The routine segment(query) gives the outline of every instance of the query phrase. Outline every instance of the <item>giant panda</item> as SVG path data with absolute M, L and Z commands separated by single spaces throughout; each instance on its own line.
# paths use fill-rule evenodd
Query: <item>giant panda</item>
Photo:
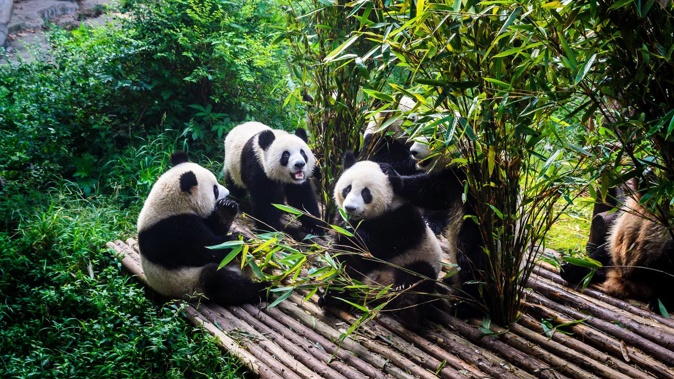
M 601 283 L 606 293 L 619 298 L 634 298 L 648 302 L 649 307 L 656 312 L 659 307 L 658 300 L 660 300 L 668 311 L 674 310 L 674 253 L 674 243 L 671 230 L 654 220 L 654 216 L 640 204 L 640 194 L 635 192 L 628 196 L 623 207 L 608 231 L 606 243 L 600 246 L 589 255 L 603 265 L 592 277 L 592 282 Z M 579 284 L 588 270 L 580 267 L 567 264 L 563 266 L 562 276 L 571 285 Z
M 390 164 L 395 171 L 402 175 L 408 175 L 415 174 L 420 172 L 410 151 L 413 142 L 406 137 L 402 128 L 403 118 L 398 118 L 385 127 L 387 113 L 382 112 L 376 112 L 369 121 L 363 134 L 363 143 L 358 155 L 360 159 Z M 411 97 L 403 96 L 398 103 L 397 111 L 403 113 L 410 112 L 417 104 Z
M 466 216 L 475 214 L 474 206 L 476 199 L 469 193 L 465 193 L 466 170 L 453 162 L 454 151 L 437 153 L 429 146 L 429 140 L 420 137 L 415 139 L 410 151 L 417 162 L 417 166 L 424 172 L 413 175 L 399 175 L 393 171 L 390 178 L 395 194 L 407 200 L 412 204 L 422 209 L 426 221 L 434 232 L 443 236 L 448 241 L 450 259 L 457 262 L 460 272 L 445 281 L 459 290 L 459 300 L 453 304 L 454 313 L 461 318 L 477 317 L 487 311 L 480 306 L 481 291 L 480 287 L 483 275 L 488 266 L 488 258 L 482 249 L 483 243 L 479 226 L 472 218 Z
M 173 298 L 189 298 L 203 293 L 209 300 L 222 305 L 230 305 L 261 302 L 268 284 L 254 282 L 233 265 L 218 269 L 220 262 L 230 253 L 230 249 L 210 249 L 206 247 L 237 239 L 236 235 L 229 235 L 230 226 L 238 211 L 238 204 L 227 198 L 229 191 L 219 184 L 214 174 L 196 163 L 189 162 L 186 153 L 178 152 L 171 156 L 172 167 L 155 182 L 144 204 L 137 221 L 138 239 L 142 267 L 150 287 L 162 295 Z
M 285 131 L 273 129 L 261 123 L 252 121 L 238 125 L 228 133 L 224 141 L 225 151 L 224 169 L 226 183 L 238 197 L 248 192 L 252 205 L 252 215 L 256 220 L 256 224 L 259 229 L 283 230 L 281 217 L 283 213 L 272 204 L 286 204 L 310 214 L 300 216 L 299 220 L 306 231 L 316 235 L 324 234 L 320 217 L 320 213 L 315 191 L 309 179 L 316 165 L 316 159 L 307 144 L 307 137 L 305 129 L 297 129 L 294 135 Z
M 344 264 L 346 273 L 352 278 L 369 285 L 388 286 L 398 290 L 409 290 L 396 297 L 389 305 L 390 309 L 396 309 L 403 323 L 409 326 L 418 325 L 424 313 L 423 308 L 431 299 L 441 267 L 441 250 L 440 243 L 425 223 L 418 208 L 394 193 L 387 172 L 391 170 L 390 166 L 370 161 L 357 162 L 353 154 L 347 153 L 344 157 L 343 165 L 344 171 L 335 185 L 334 198 L 339 208 L 348 216 L 349 220 L 345 227 L 353 233 L 353 237 L 338 233 L 336 239 L 337 246 L 346 250 L 349 254 L 338 255 L 337 259 Z M 329 292 L 323 297 L 322 304 L 335 304 L 334 296 Z M 369 252 L 371 257 L 366 256 L 363 252 Z

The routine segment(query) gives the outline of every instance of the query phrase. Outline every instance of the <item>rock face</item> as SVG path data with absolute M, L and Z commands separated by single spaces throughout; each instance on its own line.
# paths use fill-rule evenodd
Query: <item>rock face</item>
M 13 4 L 13 0 L 0 0 L 0 47 L 5 46 L 7 39 L 9 25 L 12 15 Z

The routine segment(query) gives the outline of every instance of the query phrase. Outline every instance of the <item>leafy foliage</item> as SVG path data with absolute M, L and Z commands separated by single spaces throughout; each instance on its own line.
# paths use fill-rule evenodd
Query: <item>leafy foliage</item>
M 137 207 L 121 211 L 114 197 L 104 200 L 95 198 L 86 200 L 75 186 L 67 185 L 52 193 L 46 206 L 33 208 L 31 215 L 24 218 L 16 234 L 0 233 L 0 247 L 4 252 L 0 260 L 3 274 L 0 279 L 0 356 L 3 362 L 0 372 L 1 377 L 85 378 L 130 377 L 149 378 L 158 376 L 171 378 L 194 377 L 234 378 L 237 363 L 221 357 L 220 351 L 205 333 L 188 325 L 177 304 L 168 303 L 159 309 L 149 300 L 141 286 L 128 276 L 120 274 L 120 263 L 104 247 L 105 242 L 134 233 Z

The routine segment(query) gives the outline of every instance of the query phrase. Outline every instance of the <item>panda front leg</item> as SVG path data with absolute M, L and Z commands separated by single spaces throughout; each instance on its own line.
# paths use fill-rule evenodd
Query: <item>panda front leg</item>
M 232 236 L 228 236 L 232 224 L 239 211 L 239 207 L 237 203 L 231 199 L 225 198 L 217 201 L 215 210 L 213 212 L 205 221 L 207 225 L 216 235 L 226 237 L 227 240 L 238 239 L 240 233 L 233 234 Z
M 238 268 L 227 266 L 218 270 L 218 264 L 214 263 L 205 266 L 201 272 L 200 281 L 205 295 L 212 301 L 218 304 L 223 305 L 257 304 L 267 299 L 267 290 L 271 282 L 255 282 L 243 275 Z
M 282 231 L 284 226 L 282 222 L 282 212 L 272 204 L 284 204 L 283 187 L 270 181 L 267 181 L 258 185 L 248 186 L 253 210 L 252 215 L 255 219 L 256 227 L 261 230 Z
M 311 216 L 307 215 L 303 215 L 298 218 L 303 228 L 308 232 L 315 235 L 325 235 L 325 224 L 320 218 L 320 212 L 314 188 L 308 180 L 303 183 L 298 185 L 296 184 L 287 184 L 285 187 L 285 197 L 288 205 L 305 212 L 309 213 Z

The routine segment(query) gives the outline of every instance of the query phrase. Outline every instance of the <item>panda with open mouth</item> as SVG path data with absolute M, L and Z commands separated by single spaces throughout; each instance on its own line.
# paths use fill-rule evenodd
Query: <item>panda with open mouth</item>
M 226 184 L 234 196 L 243 197 L 248 193 L 252 204 L 251 216 L 255 217 L 257 229 L 282 231 L 284 227 L 281 217 L 283 213 L 272 204 L 286 204 L 309 214 L 300 216 L 299 220 L 306 232 L 317 235 L 324 235 L 318 203 L 310 178 L 316 165 L 316 159 L 307 144 L 307 135 L 304 129 L 297 129 L 294 134 L 272 128 L 259 122 L 246 122 L 235 127 L 225 138 L 225 156 L 224 167 Z

